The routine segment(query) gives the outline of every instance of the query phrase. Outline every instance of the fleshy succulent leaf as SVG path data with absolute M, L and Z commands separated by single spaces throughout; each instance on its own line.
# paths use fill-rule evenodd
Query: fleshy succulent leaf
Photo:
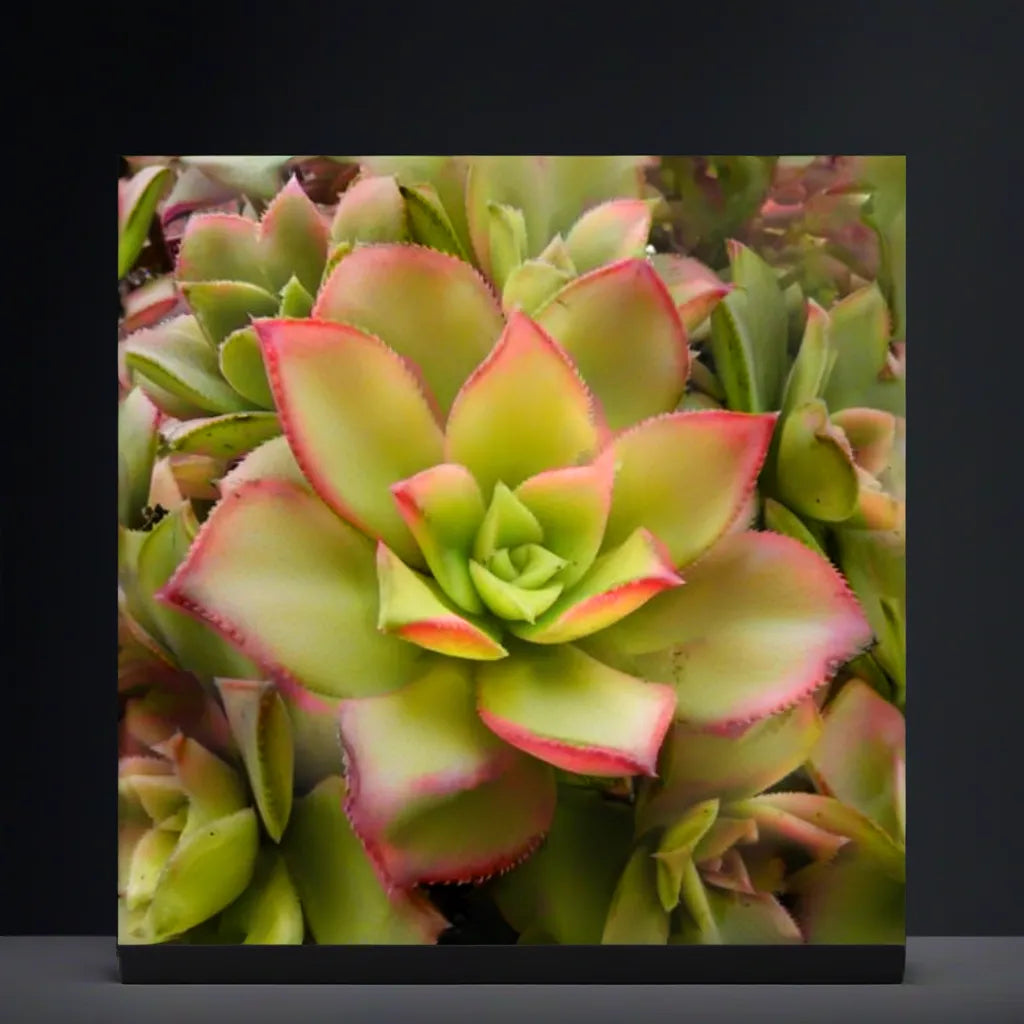
M 540 260 L 525 260 L 507 275 L 502 292 L 502 308 L 508 314 L 517 311 L 533 316 L 559 291 L 571 280 L 572 276 L 569 272 Z
M 327 255 L 328 239 L 328 226 L 316 207 L 307 196 L 296 178 L 292 177 L 269 204 L 261 221 L 259 235 L 259 253 L 264 272 L 272 291 L 279 292 L 294 274 L 308 293 L 315 294 L 319 285 Z
M 419 678 L 394 694 L 341 702 L 339 718 L 350 789 L 347 813 L 374 859 L 388 877 L 401 886 L 417 881 L 453 881 L 486 876 L 516 861 L 533 848 L 548 825 L 553 807 L 553 782 L 543 771 L 527 770 L 528 760 L 505 744 L 481 722 L 475 708 L 471 669 L 467 662 L 439 658 Z M 481 803 L 482 795 L 493 800 L 491 813 L 477 818 L 466 812 Z M 387 752 L 398 741 L 407 753 L 400 760 Z
M 279 291 L 280 303 L 277 313 L 278 318 L 304 318 L 310 315 L 315 301 L 314 296 L 294 274 Z
M 275 295 L 260 286 L 243 281 L 202 281 L 182 283 L 181 289 L 191 311 L 207 337 L 214 346 L 218 346 L 229 335 L 249 325 L 252 318 L 271 316 L 277 312 L 279 304 Z
M 561 644 L 595 633 L 628 616 L 662 591 L 679 586 L 683 582 L 673 569 L 668 554 L 658 540 L 646 529 L 638 528 L 618 546 L 600 556 L 580 580 L 560 596 L 548 610 L 533 623 L 511 623 L 510 628 L 518 636 L 538 644 Z
M 484 503 L 477 483 L 465 467 L 454 463 L 442 463 L 392 485 L 391 491 L 400 513 L 418 545 L 434 577 L 448 596 L 465 611 L 475 614 L 481 613 L 483 608 L 469 575 L 468 564 L 474 541 L 485 513 Z
M 216 353 L 205 338 L 195 319 L 190 316 L 181 316 L 155 327 L 137 332 L 126 340 L 124 354 L 126 366 L 186 403 L 186 408 L 196 408 L 209 413 L 223 413 L 245 410 L 246 402 L 222 379 L 217 363 Z M 162 408 L 159 396 L 151 394 L 153 401 Z M 164 409 L 174 415 L 176 409 Z
M 275 842 L 280 842 L 291 812 L 294 771 L 294 748 L 286 709 L 273 684 L 243 680 L 219 679 L 217 684 L 234 738 L 241 753 L 259 812 L 268 833 Z
M 338 518 L 312 494 L 281 479 L 262 479 L 237 485 L 212 511 L 180 567 L 164 589 L 163 600 L 209 624 L 263 666 L 282 688 L 301 700 L 306 690 L 337 697 L 386 692 L 408 681 L 421 654 L 415 647 L 377 631 L 376 575 L 373 543 Z M 219 673 L 245 678 L 241 673 Z
M 857 506 L 859 484 L 852 451 L 844 433 L 832 425 L 824 402 L 814 399 L 794 408 L 782 423 L 778 449 L 777 484 L 779 495 L 783 502 L 798 513 L 821 521 L 839 522 L 849 518 Z
M 611 500 L 615 471 L 614 454 L 602 454 L 590 465 L 545 471 L 522 482 L 515 490 L 516 497 L 530 512 L 541 528 L 545 548 L 568 563 L 551 579 L 569 587 L 576 583 L 589 569 L 598 553 L 605 531 Z
M 521 210 L 515 207 L 493 202 L 487 204 L 488 214 L 489 250 L 491 266 L 491 276 L 498 291 L 502 292 L 509 277 L 522 263 L 527 253 L 527 235 L 525 219 Z
M 400 193 L 405 202 L 406 219 L 411 237 L 417 243 L 465 260 L 467 256 L 458 238 L 445 208 L 435 188 L 428 183 L 411 187 L 401 186 Z
M 667 942 L 670 928 L 670 918 L 660 901 L 657 884 L 657 865 L 646 845 L 641 843 L 633 852 L 619 880 L 611 901 L 601 940 L 603 945 L 662 945 Z
M 476 271 L 467 263 L 431 249 L 407 245 L 367 245 L 345 255 L 323 283 L 312 316 L 353 325 L 376 336 L 417 367 L 443 411 L 447 411 L 464 380 L 483 359 L 502 330 L 502 319 L 497 300 Z
M 199 829 L 182 837 L 164 867 L 146 915 L 147 925 L 156 941 L 179 935 L 206 920 L 235 900 L 249 884 L 255 865 L 258 842 L 258 828 L 254 811 L 249 807 L 209 822 Z
M 764 504 L 764 519 L 766 529 L 795 539 L 824 558 L 825 554 L 818 540 L 806 524 L 791 510 L 784 505 L 770 498 L 766 498 Z
M 179 158 L 185 167 L 198 169 L 209 178 L 253 199 L 270 200 L 278 191 L 283 183 L 284 170 L 290 157 L 285 155 L 230 155 L 226 156 L 210 155 L 189 156 Z
M 852 844 L 849 848 L 841 851 L 833 862 L 811 865 L 791 884 L 798 897 L 798 914 L 808 942 L 827 944 L 902 944 L 905 940 L 905 885 L 882 872 Z
M 133 266 L 144 245 L 157 204 L 170 183 L 171 173 L 167 167 L 154 166 L 144 168 L 127 180 L 119 182 L 118 279 L 123 278 Z
M 134 388 L 125 398 L 118 410 L 118 454 L 119 464 L 118 519 L 126 527 L 133 529 L 142 526 L 142 511 L 148 500 L 153 465 L 159 440 L 158 427 L 160 411 L 140 388 Z
M 596 269 L 567 284 L 536 315 L 538 324 L 566 350 L 601 403 L 610 427 L 616 431 L 648 416 L 674 409 L 683 393 L 688 372 L 689 355 L 685 331 L 669 292 L 651 266 L 643 259 L 628 259 Z
M 218 486 L 221 496 L 226 496 L 242 484 L 252 480 L 267 479 L 285 480 L 302 489 L 312 491 L 295 460 L 285 436 L 278 436 L 259 445 L 242 458 L 240 462 L 220 479 Z
M 679 412 L 647 420 L 616 438 L 612 446 L 618 466 L 604 547 L 619 543 L 640 525 L 650 529 L 668 549 L 674 566 L 685 566 L 698 558 L 727 532 L 753 491 L 772 433 L 774 418 L 725 411 Z
M 624 259 L 643 257 L 652 220 L 650 203 L 641 199 L 615 199 L 600 204 L 586 211 L 572 227 L 565 240 L 568 251 L 579 273 L 586 273 L 608 263 Z
M 264 850 L 258 859 L 251 884 L 239 899 L 230 905 L 221 917 L 219 923 L 232 939 L 236 934 L 243 944 L 300 945 L 304 936 L 304 925 L 301 905 L 284 860 L 279 852 Z
M 240 412 L 217 417 L 190 420 L 176 425 L 165 433 L 165 440 L 170 451 L 174 452 L 205 455 L 221 459 L 233 459 L 249 452 L 266 441 L 280 435 L 280 425 L 276 414 L 269 412 Z
M 274 399 L 268 380 L 258 336 L 254 327 L 250 325 L 233 332 L 225 338 L 219 349 L 218 364 L 222 375 L 235 391 L 259 407 L 271 410 L 274 406 Z
M 876 283 L 849 294 L 830 311 L 832 343 L 837 353 L 824 395 L 830 409 L 837 411 L 852 407 L 870 407 L 887 411 L 900 416 L 905 415 L 905 385 L 901 377 L 887 379 L 885 372 L 889 357 L 890 317 L 883 295 Z
M 423 557 L 389 492 L 390 485 L 442 460 L 442 432 L 411 368 L 381 341 L 352 327 L 321 320 L 269 320 L 256 324 L 282 425 L 299 465 L 320 496 L 338 513 L 371 536 L 383 539 L 407 561 L 423 566 Z
M 905 725 L 903 715 L 861 680 L 854 678 L 846 683 L 824 713 L 824 732 L 810 756 L 810 764 L 817 778 L 824 783 L 826 793 L 859 810 L 896 838 L 902 839 L 899 782 L 905 758 Z
M 587 641 L 586 648 L 613 666 L 644 678 L 675 684 L 678 693 L 677 718 L 697 727 L 722 726 L 754 720 L 798 703 L 830 678 L 836 667 L 860 651 L 871 639 L 870 627 L 856 600 L 832 566 L 795 540 L 775 534 L 746 532 L 727 536 L 687 571 L 685 585 L 657 596 L 634 614 Z
M 790 710 L 755 723 L 738 736 L 725 736 L 698 730 L 677 722 L 667 735 L 658 764 L 660 778 L 638 810 L 638 825 L 644 829 L 668 823 L 693 804 L 713 798 L 729 801 L 755 795 L 775 784 L 804 763 L 821 734 L 821 722 L 813 700 L 807 699 Z
M 884 471 L 888 466 L 897 431 L 896 417 L 885 411 L 870 408 L 850 407 L 832 415 L 831 419 L 834 425 L 842 429 L 851 447 L 856 464 L 867 472 L 876 475 Z
M 587 461 L 596 453 L 601 438 L 598 409 L 569 358 L 535 323 L 523 314 L 513 314 L 493 351 L 466 382 L 453 403 L 446 428 L 445 458 L 466 466 L 475 477 L 487 499 L 499 480 L 511 487 L 544 470 Z
M 688 335 L 693 338 L 698 328 L 705 326 L 712 311 L 724 297 L 732 291 L 734 286 L 721 280 L 711 269 L 696 259 L 669 253 L 656 253 L 650 259 L 652 265 L 666 285 L 678 310 Z
M 672 717 L 675 697 L 670 687 L 646 682 L 615 671 L 569 645 L 550 648 L 517 648 L 509 658 L 477 669 L 479 712 L 489 728 L 513 745 L 560 768 L 580 774 L 618 776 L 636 774 L 654 775 L 658 751 Z
M 426 649 L 458 658 L 488 660 L 504 658 L 507 654 L 494 629 L 485 623 L 465 617 L 434 580 L 411 569 L 381 541 L 377 549 L 379 593 L 378 629 Z
M 394 176 L 381 175 L 362 178 L 355 182 L 342 194 L 331 224 L 330 235 L 332 242 L 369 243 L 403 242 L 407 236 L 405 204 Z
M 570 944 L 599 944 L 613 892 L 628 858 L 631 832 L 629 809 L 623 804 L 608 801 L 595 791 L 580 787 L 562 786 L 549 833 L 537 851 L 520 866 L 491 883 L 490 890 L 507 921 L 523 934 L 529 930 L 540 937 L 536 941 Z
M 229 214 L 202 214 L 190 218 L 181 241 L 177 259 L 176 274 L 178 282 L 229 281 L 240 281 L 266 288 L 269 283 L 262 267 L 259 246 L 259 224 L 240 216 Z

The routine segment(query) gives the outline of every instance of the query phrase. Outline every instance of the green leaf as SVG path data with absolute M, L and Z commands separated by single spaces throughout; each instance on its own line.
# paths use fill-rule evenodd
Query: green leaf
M 400 890 L 387 893 L 342 808 L 347 795 L 345 781 L 336 775 L 320 782 L 312 792 L 296 801 L 283 848 L 288 870 L 298 892 L 313 939 L 320 944 L 433 944 L 448 922 L 420 895 Z
M 259 286 L 243 281 L 204 281 L 181 284 L 181 290 L 192 312 L 207 338 L 214 346 L 218 346 L 229 335 L 249 325 L 252 318 L 270 316 L 276 313 L 279 303 L 274 294 Z
M 677 718 L 697 727 L 744 723 L 794 705 L 826 681 L 835 668 L 868 644 L 872 633 L 861 609 L 830 564 L 796 541 L 776 534 L 747 532 L 727 536 L 685 573 L 685 584 L 658 595 L 631 615 L 586 641 L 585 649 L 610 665 L 643 678 L 675 684 L 678 699 Z
M 559 791 L 557 808 L 548 834 L 538 851 L 514 870 L 498 878 L 488 888 L 503 915 L 516 930 L 538 936 L 535 940 L 571 945 L 599 944 L 611 898 L 629 854 L 631 827 L 629 807 L 605 800 L 594 790 L 564 785 Z
M 643 842 L 633 852 L 619 880 L 611 901 L 601 940 L 603 945 L 664 945 L 668 940 L 670 920 L 659 899 L 657 884 L 657 869 L 649 848 Z
M 148 503 L 153 465 L 159 440 L 157 425 L 160 418 L 160 412 L 141 389 L 135 387 L 125 398 L 118 409 L 118 456 L 119 470 L 118 493 L 118 521 L 126 527 L 136 529 L 143 525 L 142 510 Z
M 309 294 L 316 294 L 327 257 L 328 241 L 328 227 L 318 209 L 306 195 L 297 178 L 292 177 L 269 204 L 260 224 L 259 250 L 261 262 L 271 289 L 277 293 L 284 287 L 295 276 Z
M 220 459 L 230 460 L 249 452 L 266 441 L 280 435 L 281 429 L 277 414 L 270 412 L 240 412 L 217 417 L 189 420 L 177 425 L 166 433 L 165 438 L 169 449 L 174 452 L 206 455 Z
M 765 498 L 764 505 L 764 519 L 766 529 L 788 536 L 798 541 L 824 558 L 825 553 L 814 535 L 805 523 L 793 512 L 785 506 L 770 498 Z
M 240 484 L 215 506 L 188 555 L 164 590 L 163 600 L 230 635 L 234 644 L 259 661 L 282 686 L 335 697 L 384 692 L 411 679 L 422 653 L 413 646 L 377 631 L 377 580 L 372 542 L 341 520 L 311 494 L 290 482 L 268 478 Z M 220 672 L 223 677 L 258 678 L 256 673 Z
M 588 461 L 598 451 L 601 435 L 592 397 L 563 351 L 535 323 L 523 314 L 513 314 L 493 351 L 459 391 L 448 417 L 445 439 L 445 459 L 465 465 L 479 484 L 486 500 L 500 481 L 512 488 L 540 471 Z
M 602 267 L 570 282 L 537 312 L 537 323 L 569 353 L 583 378 L 599 400 L 612 430 L 619 430 L 645 418 L 673 409 L 684 392 L 689 361 L 685 330 L 668 290 L 646 260 L 630 259 Z
M 498 290 L 502 291 L 511 274 L 522 264 L 527 254 L 527 243 L 526 226 L 522 211 L 514 207 L 492 202 L 488 204 L 489 242 L 489 250 L 492 269 L 491 276 Z
M 194 167 L 211 179 L 254 199 L 270 200 L 278 191 L 281 186 L 287 162 L 291 156 L 184 156 L 179 159 L 185 167 Z
M 738 736 L 717 735 L 676 722 L 666 737 L 659 761 L 659 776 L 637 812 L 638 827 L 645 830 L 660 824 L 669 824 L 693 805 L 710 799 L 733 800 L 757 794 L 775 784 L 804 763 L 821 734 L 821 722 L 812 700 L 805 700 L 794 708 L 754 723 Z
M 169 168 L 156 166 L 142 169 L 126 182 L 119 182 L 119 198 L 118 279 L 123 278 L 133 266 L 144 245 L 157 204 L 173 177 Z
M 128 339 L 124 349 L 125 363 L 129 369 L 139 372 L 172 395 L 207 413 L 224 413 L 244 410 L 247 404 L 222 378 L 219 371 L 216 354 L 204 337 L 195 319 L 190 316 L 182 316 L 166 322 L 158 327 L 137 332 Z
M 389 492 L 391 485 L 442 460 L 443 440 L 440 426 L 412 368 L 378 339 L 351 327 L 319 320 L 264 320 L 256 325 L 281 421 L 296 458 L 313 487 L 335 512 L 370 535 L 381 539 L 409 563 L 423 567 L 424 559 Z
M 377 550 L 377 558 L 379 595 L 377 627 L 383 634 L 393 634 L 425 649 L 458 658 L 489 660 L 504 658 L 508 653 L 499 641 L 500 633 L 498 629 L 482 620 L 463 615 L 433 579 L 415 572 L 381 542 Z
M 400 186 L 400 193 L 405 202 L 405 210 L 411 238 L 418 243 L 465 260 L 468 256 L 459 241 L 446 211 L 435 189 L 429 183 L 413 187 Z
M 286 709 L 272 683 L 218 679 L 217 684 L 232 732 L 242 756 L 259 812 L 268 833 L 275 842 L 280 842 L 291 812 L 294 769 L 294 754 L 293 741 Z
M 488 727 L 512 745 L 565 770 L 584 775 L 609 776 L 653 774 L 661 742 L 670 723 L 674 706 L 674 695 L 670 687 L 647 682 L 613 670 L 569 645 L 547 648 L 520 646 L 505 660 L 479 666 L 477 672 L 479 713 Z
M 165 866 L 147 913 L 146 923 L 156 941 L 179 935 L 213 916 L 241 895 L 252 877 L 258 846 L 258 828 L 253 809 L 246 808 L 207 824 L 181 839 Z
M 218 360 L 220 372 L 233 389 L 254 405 L 264 409 L 274 409 L 274 398 L 270 388 L 258 337 L 255 328 L 250 325 L 230 334 L 220 346 Z
M 675 566 L 690 565 L 713 546 L 732 525 L 753 492 L 774 425 L 773 417 L 721 411 L 717 412 L 677 412 L 647 421 L 620 435 L 612 443 L 618 468 L 604 543 L 605 549 L 619 543 L 641 525 L 652 532 L 665 546 Z
M 820 521 L 839 522 L 849 518 L 856 509 L 860 486 L 851 448 L 844 434 L 831 424 L 825 404 L 820 400 L 815 399 L 796 407 L 781 424 L 776 471 L 778 495 L 785 504 L 798 513 Z
M 293 275 L 279 292 L 281 300 L 277 313 L 278 318 L 304 318 L 310 315 L 315 300 L 313 295 L 305 288 L 299 278 Z
M 304 925 L 301 905 L 282 856 L 275 851 L 261 851 L 251 884 L 242 896 L 227 908 L 221 918 L 221 927 L 232 938 L 236 937 L 244 944 L 279 945 L 301 945 L 304 937 Z
M 571 273 L 539 260 L 525 260 L 507 275 L 502 292 L 502 308 L 508 315 L 517 310 L 534 317 L 572 278 Z
M 394 176 L 381 176 L 365 177 L 351 184 L 341 196 L 332 221 L 330 236 L 333 242 L 366 243 L 403 242 L 407 237 L 406 214 L 405 204 Z
M 468 264 L 456 258 L 427 248 L 407 245 L 374 245 L 361 247 L 342 258 L 321 287 L 312 316 L 349 324 L 380 338 L 386 345 L 419 367 L 428 388 L 436 398 L 442 412 L 446 412 L 464 381 L 490 350 L 503 327 L 498 301 L 478 273 Z

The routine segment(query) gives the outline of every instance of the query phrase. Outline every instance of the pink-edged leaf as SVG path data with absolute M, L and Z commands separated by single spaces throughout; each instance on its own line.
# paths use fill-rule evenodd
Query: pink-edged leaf
M 538 324 L 567 351 L 603 406 L 611 429 L 619 430 L 646 417 L 673 409 L 684 392 L 689 361 L 686 333 L 668 290 L 646 260 L 628 259 L 592 271 L 567 284 L 536 315 Z
M 905 849 L 903 844 L 858 810 L 832 797 L 805 792 L 779 792 L 754 797 L 730 804 L 726 809 L 727 813 L 751 817 L 757 822 L 761 833 L 773 831 L 799 842 L 804 842 L 811 848 L 817 847 L 816 855 L 828 860 L 831 855 L 829 848 L 837 849 L 848 840 L 856 845 L 877 867 L 899 881 L 905 881 Z M 831 844 L 819 842 L 820 836 L 808 844 L 805 837 L 812 837 L 811 828 L 838 841 Z
M 383 244 L 362 246 L 342 258 L 324 282 L 313 309 L 312 316 L 353 325 L 376 336 L 415 365 L 445 412 L 466 378 L 487 354 L 504 326 L 496 297 L 471 265 L 451 256 L 420 246 Z
M 572 227 L 564 241 L 578 273 L 586 273 L 604 264 L 624 259 L 643 256 L 650 232 L 652 216 L 650 204 L 643 199 L 613 199 L 587 210 Z
M 675 684 L 678 696 L 677 717 L 691 725 L 724 727 L 754 720 L 797 704 L 828 680 L 837 667 L 868 646 L 872 629 L 844 580 L 827 561 L 791 538 L 775 534 L 750 532 L 728 536 L 686 572 L 685 585 L 655 598 L 631 616 L 588 641 L 587 648 L 608 663 L 641 677 Z
M 238 485 L 217 505 L 201 528 L 186 557 L 161 594 L 163 601 L 204 621 L 264 667 L 285 691 L 306 688 L 318 694 L 340 697 L 385 692 L 409 680 L 420 657 L 416 648 L 377 631 L 377 584 L 373 543 L 334 515 L 317 497 L 287 481 L 267 478 Z
M 589 460 L 597 451 L 602 435 L 601 413 L 572 363 L 560 347 L 525 314 L 514 313 L 490 355 L 468 379 L 454 401 L 447 422 L 445 445 L 446 459 L 465 465 L 475 477 L 486 498 L 499 480 L 512 488 L 537 472 Z
M 388 891 L 346 817 L 343 807 L 348 795 L 345 780 L 335 774 L 321 781 L 310 794 L 296 801 L 283 849 L 288 869 L 297 889 L 312 937 L 320 944 L 434 944 L 448 923 L 420 892 Z
M 405 204 L 394 176 L 379 175 L 362 178 L 348 187 L 341 197 L 332 220 L 330 235 L 332 242 L 369 243 L 403 242 L 407 234 Z
M 708 318 L 715 307 L 735 287 L 723 281 L 708 267 L 696 259 L 669 253 L 659 253 L 651 257 L 651 263 L 667 287 L 678 310 L 688 335 L 692 335 Z
M 849 528 L 890 533 L 897 536 L 904 536 L 906 508 L 905 502 L 886 492 L 876 478 L 859 466 L 855 469 L 858 486 L 856 508 L 844 525 Z
M 853 678 L 846 683 L 824 712 L 824 731 L 810 758 L 811 767 L 826 793 L 861 811 L 896 838 L 902 838 L 902 767 L 905 763 L 905 721 L 901 712 L 859 679 Z
M 515 490 L 515 495 L 532 514 L 541 527 L 545 547 L 568 563 L 552 579 L 570 588 L 587 572 L 597 555 L 603 538 L 610 508 L 615 471 L 614 453 L 606 451 L 590 465 L 544 471 L 522 482 Z
M 562 594 L 549 609 L 533 623 L 511 623 L 510 628 L 518 636 L 538 644 L 560 644 L 593 634 L 626 617 L 662 591 L 679 586 L 683 581 L 674 571 L 668 554 L 658 540 L 647 530 L 639 528 L 617 547 L 600 556 L 581 579 L 570 589 Z
M 205 176 L 198 168 L 189 167 L 179 174 L 160 211 L 161 222 L 166 230 L 172 223 L 197 211 L 226 204 L 237 197 L 236 191 Z
M 411 368 L 380 340 L 357 329 L 327 320 L 267 320 L 256 323 L 274 396 L 286 437 L 305 476 L 328 505 L 370 536 L 384 539 L 406 561 L 423 566 L 422 556 L 389 492 L 390 485 L 442 460 L 443 441 L 440 426 Z
M 446 596 L 436 582 L 408 567 L 381 541 L 377 549 L 377 565 L 380 596 L 379 605 L 378 629 L 426 649 L 453 657 L 477 660 L 490 660 L 504 658 L 508 653 L 498 640 L 499 634 L 484 622 L 465 616 Z
M 189 799 L 188 821 L 182 835 L 190 834 L 221 817 L 234 813 L 247 805 L 247 795 L 243 781 L 235 769 L 194 740 L 178 732 L 153 748 L 172 763 L 175 775 Z
M 245 455 L 239 463 L 219 480 L 218 488 L 221 495 L 226 496 L 242 484 L 253 480 L 268 479 L 285 480 L 307 491 L 311 489 L 294 458 L 286 437 L 278 436 L 261 444 Z
M 176 277 L 179 282 L 222 281 L 243 281 L 266 288 L 268 282 L 262 268 L 259 247 L 259 225 L 254 221 L 232 214 L 200 214 L 190 219 L 185 230 L 177 256 Z
M 392 486 L 391 491 L 400 513 L 418 545 L 435 579 L 448 596 L 465 611 L 478 614 L 483 612 L 483 607 L 470 578 L 468 566 L 475 538 L 485 513 L 484 502 L 477 483 L 465 467 L 454 463 L 443 463 L 421 472 Z
M 540 759 L 571 772 L 592 775 L 653 775 L 661 742 L 671 722 L 675 699 L 671 687 L 642 681 L 610 668 L 569 645 L 555 648 L 518 648 L 510 658 L 477 669 L 478 705 L 483 722 L 506 741 Z
M 452 881 L 483 877 L 512 864 L 533 848 L 549 824 L 553 806 L 553 783 L 549 772 L 531 767 L 528 761 L 487 729 L 476 713 L 470 667 L 464 662 L 440 658 L 419 678 L 395 694 L 342 702 L 338 713 L 350 792 L 347 810 L 351 821 L 385 876 L 401 886 L 420 881 Z M 470 812 L 489 795 L 491 811 L 476 818 Z M 400 759 L 391 755 L 396 743 L 405 753 Z
M 617 472 L 604 544 L 605 548 L 620 542 L 640 525 L 650 530 L 666 545 L 675 566 L 686 566 L 706 552 L 734 523 L 753 493 L 772 433 L 775 417 L 723 411 L 679 412 L 649 419 L 617 437 L 613 443 Z
M 123 315 L 119 327 L 121 333 L 126 335 L 143 328 L 152 326 L 176 313 L 185 313 L 182 299 L 172 275 L 166 275 L 149 280 L 126 295 L 122 302 Z
M 638 810 L 638 823 L 645 829 L 668 823 L 694 803 L 713 798 L 727 801 L 755 795 L 776 783 L 803 764 L 821 734 L 821 721 L 812 698 L 790 710 L 755 723 L 737 736 L 725 736 L 698 730 L 681 723 L 675 723 L 666 738 L 658 765 L 660 779 Z
M 269 204 L 261 220 L 259 235 L 259 250 L 262 266 L 270 287 L 279 292 L 294 275 L 309 294 L 316 294 L 327 257 L 328 239 L 328 227 L 323 217 L 306 194 L 296 177 L 292 177 Z

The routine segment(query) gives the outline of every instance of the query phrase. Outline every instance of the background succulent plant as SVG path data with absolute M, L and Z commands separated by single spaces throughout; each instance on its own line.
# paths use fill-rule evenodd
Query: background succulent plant
M 480 942 L 776 942 L 899 931 L 903 834 L 882 806 L 879 743 L 895 743 L 903 697 L 903 349 L 893 345 L 892 286 L 865 282 L 830 309 L 804 297 L 805 282 L 731 238 L 765 201 L 778 161 L 733 157 L 743 200 L 695 211 L 684 177 L 711 165 L 633 157 L 332 157 L 338 205 L 313 200 L 280 157 L 247 214 L 191 212 L 176 255 L 175 281 L 188 310 L 129 333 L 121 343 L 120 531 L 126 878 L 144 833 L 159 855 L 122 909 L 132 941 L 437 942 L 452 919 Z M 192 800 L 173 752 L 192 751 L 211 780 L 232 772 L 232 813 L 254 823 L 230 886 L 212 856 L 194 889 L 176 897 L 172 852 L 185 842 Z M 700 221 L 698 254 L 651 251 L 658 225 L 675 208 Z M 134 798 L 148 768 L 180 802 L 163 818 Z M 899 215 L 884 204 L 877 220 L 894 267 Z M 150 907 L 163 886 L 186 912 L 169 926 Z M 858 886 L 881 902 L 872 923 L 849 918 Z M 718 240 L 730 264 L 716 270 Z M 177 164 L 210 175 L 193 157 Z

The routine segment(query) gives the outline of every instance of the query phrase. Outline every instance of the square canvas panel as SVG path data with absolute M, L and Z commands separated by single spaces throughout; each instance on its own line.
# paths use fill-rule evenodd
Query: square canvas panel
M 593 948 L 643 947 L 667 975 L 735 946 L 783 956 L 903 946 L 905 871 L 905 158 L 896 156 L 125 157 L 119 182 L 118 940 L 122 954 L 199 956 L 259 945 L 313 958 L 313 947 L 491 947 Z

